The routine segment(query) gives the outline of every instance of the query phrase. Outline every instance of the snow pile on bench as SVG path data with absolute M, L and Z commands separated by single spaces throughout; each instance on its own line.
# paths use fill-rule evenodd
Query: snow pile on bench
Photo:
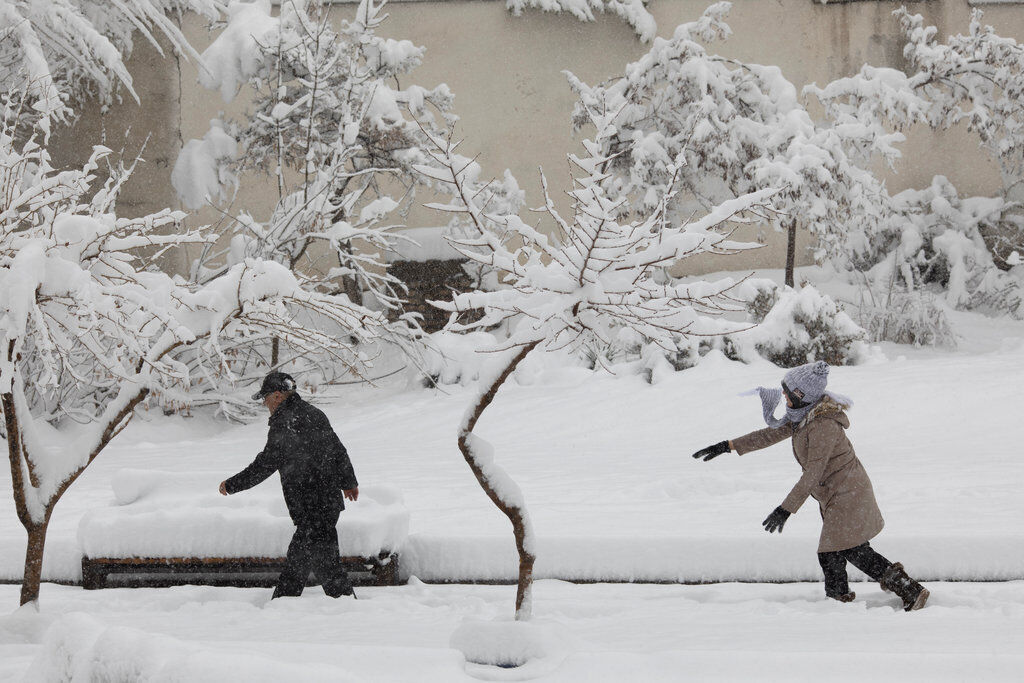
M 25 679 L 39 683 L 70 683 L 80 681 L 154 681 L 190 683 L 220 683 L 224 681 L 273 682 L 289 680 L 319 682 L 344 683 L 357 680 L 347 672 L 335 666 L 278 661 L 249 653 L 226 652 L 198 646 L 165 636 L 125 627 L 108 627 L 83 613 L 72 613 L 58 619 L 48 631 Z
M 294 530 L 276 476 L 253 489 L 229 496 L 221 496 L 217 490 L 220 480 L 208 474 L 126 469 L 118 471 L 113 478 L 114 505 L 89 511 L 82 517 L 78 530 L 79 549 L 86 558 L 183 558 L 284 557 Z M 389 486 L 361 486 L 358 502 L 347 501 L 338 525 L 341 556 L 375 557 L 382 551 L 398 552 L 406 542 L 409 526 L 409 513 L 398 490 Z
M 385 262 L 390 263 L 401 261 L 421 262 L 435 260 L 465 260 L 465 258 L 445 237 L 446 227 L 424 227 L 407 229 L 394 233 L 406 239 L 398 239 L 390 251 L 385 253 Z

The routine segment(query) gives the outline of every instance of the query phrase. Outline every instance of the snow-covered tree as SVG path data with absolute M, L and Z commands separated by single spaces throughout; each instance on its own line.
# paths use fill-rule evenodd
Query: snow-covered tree
M 124 63 L 138 37 L 148 40 L 161 53 L 160 38 L 165 39 L 174 51 L 197 57 L 170 14 L 191 10 L 213 19 L 219 15 L 223 2 L 215 0 L 0 0 L 0 92 L 21 94 L 27 102 L 21 113 L 39 118 L 44 133 L 48 134 L 52 120 L 67 119 L 75 100 L 92 95 L 102 104 L 108 104 L 121 86 L 137 101 L 132 78 Z
M 358 370 L 365 363 L 355 340 L 326 331 L 333 325 L 365 334 L 387 333 L 389 324 L 383 315 L 354 305 L 346 297 L 305 290 L 291 272 L 278 263 L 247 259 L 201 287 L 159 271 L 154 264 L 166 250 L 205 241 L 200 232 L 180 230 L 183 213 L 166 210 L 134 219 L 118 218 L 114 202 L 131 169 L 105 168 L 106 181 L 98 187 L 97 173 L 110 151 L 98 146 L 83 168 L 62 171 L 52 168 L 41 129 L 22 135 L 14 128 L 19 118 L 8 101 L 0 127 L 0 397 L 17 514 L 28 534 L 21 604 L 38 599 L 46 530 L 54 508 L 66 490 L 131 419 L 135 409 L 151 394 L 185 400 L 192 389 L 191 359 L 199 355 L 203 372 L 231 379 L 229 347 L 239 339 L 275 337 L 298 354 L 321 353 Z
M 892 143 L 902 141 L 902 130 L 919 122 L 941 131 L 961 124 L 977 135 L 981 146 L 999 166 L 1004 188 L 994 197 L 962 197 L 948 179 L 938 175 L 927 189 L 906 191 L 892 198 L 889 215 L 850 241 L 851 252 L 860 270 L 869 271 L 882 283 L 893 276 L 910 290 L 937 284 L 950 306 L 1021 312 L 1020 280 L 1005 272 L 1014 253 L 1024 253 L 1024 117 L 1019 109 L 1024 92 L 1024 45 L 996 34 L 992 27 L 983 24 L 981 11 L 973 11 L 968 33 L 950 36 L 945 43 L 936 40 L 937 28 L 925 25 L 923 18 L 902 8 L 895 12 L 907 40 L 904 50 L 912 73 L 866 65 L 856 75 L 836 80 L 823 87 L 807 86 L 806 91 L 818 97 L 834 127 L 857 132 L 858 150 L 866 158 L 876 155 L 891 161 L 900 155 Z
M 524 9 L 531 8 L 540 9 L 546 12 L 560 13 L 565 12 L 584 22 L 595 21 L 595 12 L 615 14 L 632 26 L 640 40 L 648 42 L 654 38 L 657 28 L 656 21 L 647 8 L 648 0 L 506 0 L 506 6 L 515 16 L 520 16 Z
M 710 53 L 705 44 L 728 37 L 732 33 L 724 18 L 732 3 L 719 2 L 709 6 L 697 21 L 679 25 L 671 39 L 656 38 L 648 54 L 627 66 L 623 75 L 593 87 L 567 73 L 572 88 L 580 96 L 573 115 L 576 128 L 588 125 L 594 113 L 617 116 L 617 131 L 603 140 L 609 176 L 604 186 L 611 196 L 623 198 L 623 210 L 650 211 L 660 203 L 674 177 L 680 191 L 671 214 L 681 220 L 695 210 L 705 210 L 725 200 L 770 187 L 781 190 L 772 199 L 771 225 L 788 233 L 786 280 L 792 286 L 796 258 L 795 240 L 798 229 L 808 230 L 818 238 L 818 257 L 848 268 L 845 245 L 851 234 L 868 230 L 879 220 L 886 197 L 883 185 L 848 154 L 850 132 L 838 127 L 817 125 L 802 104 L 797 90 L 777 67 L 743 63 Z M 680 156 L 686 161 L 680 166 L 675 163 Z
M 404 286 L 386 271 L 381 253 L 394 245 L 400 218 L 390 218 L 410 202 L 415 183 L 422 181 L 412 168 L 429 160 L 422 151 L 427 134 L 440 134 L 445 129 L 452 96 L 444 84 L 430 90 L 418 86 L 398 87 L 398 80 L 421 63 L 424 50 L 408 41 L 380 38 L 375 32 L 385 18 L 382 2 L 361 1 L 354 20 L 332 27 L 327 6 L 320 0 L 281 3 L 279 16 L 272 16 L 269 0 L 231 3 L 226 28 L 202 56 L 209 69 L 200 76 L 201 82 L 230 100 L 248 83 L 254 99 L 251 111 L 237 121 L 217 121 L 203 140 L 187 143 L 171 177 L 184 203 L 192 209 L 226 196 L 225 187 L 247 173 L 268 173 L 276 182 L 277 204 L 265 221 L 243 213 L 228 226 L 235 235 L 227 254 L 207 253 L 200 266 L 202 278 L 217 273 L 241 258 L 258 256 L 279 261 L 324 292 L 344 292 L 358 304 L 366 292 L 384 309 L 399 310 Z
M 436 164 L 420 168 L 439 182 L 453 184 L 453 201 L 433 207 L 463 215 L 476 226 L 476 236 L 451 241 L 467 258 L 497 271 L 501 288 L 456 294 L 450 302 L 434 302 L 452 314 L 448 329 L 458 332 L 500 326 L 509 332 L 506 340 L 490 352 L 504 353 L 490 377 L 481 379 L 481 390 L 458 429 L 458 446 L 485 493 L 512 522 L 520 562 L 515 618 L 523 620 L 530 618 L 532 575 L 536 551 L 534 535 L 522 491 L 495 461 L 492 447 L 473 431 L 478 420 L 521 361 L 533 350 L 578 349 L 597 340 L 606 342 L 625 329 L 671 349 L 677 335 L 719 334 L 723 331 L 713 315 L 735 307 L 738 283 L 730 279 L 684 284 L 660 279 L 660 268 L 698 253 L 727 253 L 758 246 L 732 241 L 724 224 L 766 203 L 775 190 L 767 189 L 728 200 L 698 219 L 684 223 L 671 221 L 668 208 L 674 195 L 675 175 L 685 160 L 678 158 L 670 170 L 669 189 L 654 208 L 624 221 L 623 199 L 607 193 L 608 140 L 620 126 L 615 114 L 591 114 L 596 136 L 584 142 L 586 156 L 569 155 L 576 172 L 571 191 L 573 215 L 565 218 L 555 209 L 542 173 L 546 214 L 554 221 L 556 232 L 549 236 L 515 215 L 497 215 L 484 211 L 463 184 L 474 170 L 454 154 L 452 142 L 436 138 Z M 458 315 L 472 310 L 483 313 L 475 322 L 458 323 Z
M 896 13 L 907 40 L 904 55 L 916 72 L 909 77 L 909 86 L 930 106 L 925 110 L 928 123 L 935 128 L 945 129 L 963 123 L 978 136 L 981 145 L 999 165 L 1004 185 L 1002 196 L 1005 201 L 999 227 L 986 235 L 995 258 L 1004 262 L 1012 251 L 1024 252 L 1024 211 L 1020 209 L 1024 194 L 1024 114 L 1021 110 L 1021 102 L 1024 97 L 1024 46 L 1013 39 L 998 35 L 992 26 L 983 24 L 981 10 L 972 11 L 968 33 L 950 36 L 944 44 L 936 40 L 937 27 L 925 25 L 922 17 L 901 8 Z

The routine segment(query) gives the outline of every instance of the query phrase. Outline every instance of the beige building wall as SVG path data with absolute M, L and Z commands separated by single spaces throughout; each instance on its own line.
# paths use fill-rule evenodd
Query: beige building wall
M 414 82 L 429 87 L 445 81 L 456 95 L 455 111 L 461 118 L 457 134 L 465 140 L 461 153 L 478 153 L 486 173 L 497 176 L 509 167 L 527 193 L 529 206 L 540 205 L 538 167 L 543 167 L 554 193 L 569 186 L 566 153 L 579 148 L 568 122 L 574 99 L 561 71 L 569 70 L 590 84 L 622 73 L 624 66 L 650 49 L 619 17 L 601 15 L 592 23 L 535 10 L 515 18 L 500 0 L 391 1 L 382 35 L 407 39 L 427 48 L 424 64 L 411 75 Z M 734 0 L 728 19 L 735 35 L 712 49 L 743 61 L 778 65 L 797 87 L 853 74 L 866 62 L 879 66 L 903 67 L 902 42 L 892 12 L 900 3 L 870 0 L 821 4 L 818 0 Z M 133 141 L 150 134 L 145 165 L 126 194 L 122 211 L 140 213 L 176 204 L 168 176 L 182 141 L 203 136 L 212 117 L 245 111 L 244 96 L 227 106 L 216 92 L 205 91 L 198 85 L 196 64 L 160 59 L 148 45 L 134 54 L 130 65 L 143 98 L 141 106 L 130 101 L 101 117 L 89 115 L 66 139 L 69 151 L 79 154 L 103 127 L 109 139 L 123 136 L 124 127 L 131 124 Z M 888 181 L 892 190 L 927 186 L 935 174 L 947 175 L 963 193 L 991 195 L 1001 187 L 998 171 L 963 130 L 942 135 L 915 129 L 904 146 L 904 157 Z M 780 234 L 769 233 L 766 248 L 736 256 L 692 261 L 689 272 L 780 267 L 784 264 L 784 242 Z M 968 30 L 969 0 L 932 0 L 905 4 L 938 28 L 940 37 Z M 651 0 L 649 8 L 657 20 L 659 36 L 670 36 L 678 24 L 696 19 L 710 0 Z M 985 22 L 994 25 L 1000 34 L 1024 40 L 1024 3 L 985 5 Z M 267 214 L 276 193 L 271 184 L 249 177 L 229 211 L 245 210 L 259 217 Z M 443 225 L 449 218 L 421 207 L 409 213 L 409 226 Z M 196 19 L 184 27 L 200 52 L 213 38 Z M 222 212 L 204 209 L 193 220 L 204 222 L 218 221 Z M 352 16 L 355 6 L 341 3 L 333 9 L 338 18 Z M 757 231 L 747 228 L 739 237 L 753 239 Z

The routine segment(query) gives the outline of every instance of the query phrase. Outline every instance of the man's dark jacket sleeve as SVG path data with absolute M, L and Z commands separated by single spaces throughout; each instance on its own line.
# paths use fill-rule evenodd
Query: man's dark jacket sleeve
M 264 450 L 257 455 L 253 462 L 237 474 L 226 480 L 225 485 L 226 491 L 231 494 L 252 488 L 265 480 L 281 467 L 282 450 L 280 442 L 281 438 L 280 431 L 271 429 L 268 435 L 268 440 Z

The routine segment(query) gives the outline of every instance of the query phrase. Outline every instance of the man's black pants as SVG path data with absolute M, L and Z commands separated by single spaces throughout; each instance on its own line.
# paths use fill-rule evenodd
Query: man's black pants
M 891 562 L 871 548 L 869 542 L 855 547 L 840 551 L 818 553 L 818 558 L 824 574 L 826 596 L 841 595 L 849 593 L 849 587 L 846 565 L 848 561 L 875 581 L 879 581 Z
M 280 575 L 272 597 L 299 596 L 303 591 L 308 576 L 311 570 L 320 582 L 326 594 L 335 598 L 353 593 L 351 584 L 340 560 L 339 543 L 335 524 L 324 521 L 315 523 L 298 525 L 288 548 L 286 566 Z

